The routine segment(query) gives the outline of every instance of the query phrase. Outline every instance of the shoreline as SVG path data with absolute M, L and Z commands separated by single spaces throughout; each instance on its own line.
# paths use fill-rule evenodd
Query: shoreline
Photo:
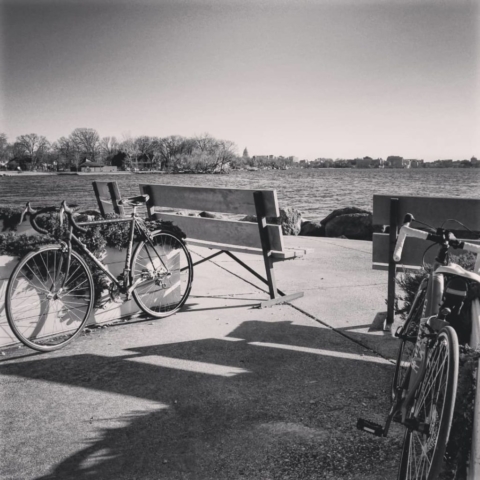
M 132 175 L 136 173 L 132 172 L 78 172 L 36 172 L 24 171 L 20 172 L 12 171 L 3 171 L 5 172 L 0 172 L 0 176 L 61 176 L 70 176 L 99 175 Z

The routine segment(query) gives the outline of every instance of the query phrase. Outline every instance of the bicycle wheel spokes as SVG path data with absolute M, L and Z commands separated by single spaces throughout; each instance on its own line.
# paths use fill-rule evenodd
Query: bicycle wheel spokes
M 80 331 L 87 319 L 93 302 L 93 283 L 90 272 L 84 261 L 74 252 L 72 252 L 68 273 L 66 269 L 68 265 L 67 256 L 59 247 L 49 246 L 28 255 L 18 264 L 11 277 L 7 291 L 7 317 L 13 331 L 24 344 L 41 351 L 53 350 L 64 345 L 73 339 Z
M 135 252 L 132 263 L 132 282 L 140 281 L 133 293 L 135 299 L 142 310 L 146 313 L 155 317 L 163 317 L 172 314 L 182 306 L 189 294 L 193 277 L 193 269 L 190 255 L 182 241 L 172 234 L 165 232 L 157 232 L 153 238 L 153 243 L 143 242 L 139 244 Z
M 424 378 L 417 392 L 415 401 L 412 408 L 412 416 L 419 427 L 407 432 L 402 459 L 399 478 L 416 479 L 435 479 L 441 467 L 452 420 L 456 394 L 458 371 L 458 341 L 454 331 L 449 326 L 440 333 L 437 340 L 428 357 Z

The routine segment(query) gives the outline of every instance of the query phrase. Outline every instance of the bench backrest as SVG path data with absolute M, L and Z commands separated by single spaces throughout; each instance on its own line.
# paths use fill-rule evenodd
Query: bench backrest
M 121 198 L 117 182 L 107 182 L 96 181 L 92 182 L 95 194 L 100 211 L 103 216 L 114 213 L 124 216 L 125 214 L 124 207 L 117 203 Z
M 186 234 L 188 243 L 206 246 L 210 246 L 229 251 L 246 251 L 250 253 L 262 253 L 262 243 L 257 223 L 241 221 L 233 217 L 237 216 L 256 215 L 260 212 L 260 217 L 279 217 L 280 213 L 275 190 L 259 190 L 193 187 L 165 185 L 149 185 L 141 184 L 140 189 L 142 194 L 148 194 L 150 198 L 147 204 L 148 211 L 150 218 L 171 221 Z M 267 224 L 266 229 L 268 236 L 270 250 L 283 252 L 283 242 L 281 225 Z M 191 210 L 197 212 L 205 211 L 215 213 L 228 214 L 226 218 L 219 219 L 177 214 L 180 210 Z M 256 204 L 255 195 L 258 200 Z
M 456 219 L 475 232 L 480 232 L 480 199 L 453 197 L 430 197 L 408 196 L 374 195 L 373 200 L 373 225 L 385 225 L 396 231 L 402 224 L 406 213 L 411 213 L 417 219 L 438 228 L 448 219 Z M 373 269 L 388 269 L 388 265 L 391 260 L 391 244 L 392 238 L 389 233 L 374 233 L 373 238 Z M 423 254 L 429 242 L 413 238 L 407 238 L 404 247 L 400 264 L 409 268 L 419 268 L 422 264 Z M 431 264 L 438 250 L 433 248 L 426 254 L 426 261 Z M 454 222 L 448 222 L 445 227 L 457 231 L 457 236 L 462 227 Z M 413 228 L 421 228 L 420 224 L 413 223 Z M 468 239 L 472 243 L 480 243 L 479 241 Z M 463 252 L 457 250 L 454 254 L 459 254 Z M 392 202 L 392 198 L 399 200 Z

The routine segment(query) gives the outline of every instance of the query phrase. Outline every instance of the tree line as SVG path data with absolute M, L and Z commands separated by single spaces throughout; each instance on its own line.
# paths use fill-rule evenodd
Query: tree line
M 5 167 L 14 160 L 22 170 L 67 169 L 75 169 L 86 160 L 107 165 L 113 165 L 126 170 L 138 168 L 173 172 L 184 171 L 207 173 L 224 173 L 230 168 L 238 168 L 246 160 L 236 155 L 236 144 L 227 140 L 219 140 L 206 133 L 192 138 L 174 135 L 163 138 L 152 136 L 140 136 L 135 138 L 128 135 L 119 140 L 115 137 L 101 137 L 94 128 L 77 128 L 67 137 L 62 137 L 54 142 L 48 141 L 46 137 L 33 133 L 18 136 L 13 143 L 9 143 L 6 135 L 0 132 L 0 163 Z

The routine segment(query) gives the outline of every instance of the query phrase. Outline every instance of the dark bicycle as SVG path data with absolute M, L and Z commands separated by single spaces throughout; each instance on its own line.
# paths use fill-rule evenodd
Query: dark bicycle
M 136 208 L 148 201 L 148 194 L 121 200 L 121 204 L 133 207 L 131 217 L 76 223 L 74 210 L 64 201 L 60 207 L 48 207 L 35 211 L 28 202 L 23 215 L 30 214 L 30 223 L 37 232 L 44 234 L 50 233 L 37 224 L 36 220 L 39 215 L 58 211 L 61 226 L 65 215 L 68 219 L 68 233 L 65 238 L 57 238 L 58 244 L 44 246 L 22 258 L 10 276 L 6 294 L 6 315 L 11 329 L 21 342 L 37 351 L 51 351 L 63 347 L 79 335 L 88 320 L 95 301 L 93 277 L 89 265 L 76 250 L 82 251 L 108 278 L 110 298 L 115 301 L 126 301 L 133 297 L 141 310 L 151 317 L 161 318 L 171 315 L 178 311 L 188 298 L 193 280 L 193 268 L 190 254 L 182 238 L 176 233 L 162 229 L 150 231 L 142 218 L 137 215 Z M 123 272 L 116 278 L 74 233 L 88 233 L 86 226 L 119 223 L 130 223 L 129 239 Z M 138 243 L 134 249 L 134 241 L 137 237 Z

